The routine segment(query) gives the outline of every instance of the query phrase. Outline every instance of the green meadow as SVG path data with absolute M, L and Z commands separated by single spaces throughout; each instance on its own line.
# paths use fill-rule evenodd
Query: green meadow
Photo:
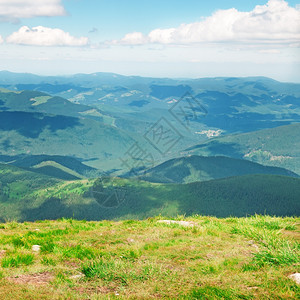
M 264 216 L 256 216 L 245 218 L 219 218 L 198 216 L 191 217 L 177 216 L 172 223 L 165 223 L 162 216 L 139 221 L 135 220 L 90 222 L 71 219 L 17 223 L 9 222 L 0 224 L 0 299 L 184 299 L 299 299 L 300 287 L 287 276 L 299 271 L 299 241 L 300 233 L 299 218 L 284 218 Z M 32 245 L 40 245 L 40 251 L 33 252 Z

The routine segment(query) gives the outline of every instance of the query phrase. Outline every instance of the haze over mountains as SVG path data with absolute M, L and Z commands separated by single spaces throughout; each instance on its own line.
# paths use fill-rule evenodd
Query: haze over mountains
M 97 219 L 128 216 L 137 217 L 152 215 L 164 206 L 169 214 L 185 213 L 189 214 L 198 213 L 222 216 L 263 213 L 265 209 L 271 213 L 282 215 L 299 214 L 299 208 L 296 204 L 297 192 L 282 194 L 292 186 L 298 190 L 300 170 L 300 84 L 284 83 L 262 77 L 236 78 L 212 78 L 176 80 L 165 78 L 147 78 L 106 73 L 82 74 L 71 76 L 39 76 L 31 74 L 19 74 L 2 71 L 0 75 L 0 121 L 1 205 L 8 216 L 24 220 L 35 215 L 24 211 L 37 209 L 39 216 L 55 218 L 55 213 L 47 215 L 45 207 L 55 198 L 53 205 L 64 206 L 60 211 L 76 214 L 79 218 Z M 123 200 L 110 198 L 112 205 L 101 212 L 103 194 L 112 190 L 114 183 L 119 189 L 123 184 L 128 195 Z M 78 188 L 65 189 L 59 193 L 54 192 L 44 193 L 45 188 L 56 184 L 69 186 L 71 179 Z M 238 198 L 246 204 L 231 211 L 218 206 L 223 201 L 237 201 Z M 100 183 L 101 191 L 91 195 L 91 189 L 100 186 L 96 178 L 110 175 L 112 183 L 107 186 Z M 264 187 L 276 186 L 275 182 L 286 187 L 281 192 L 276 187 L 271 194 L 264 192 Z M 182 195 L 178 195 L 180 205 L 167 204 L 182 189 Z M 229 197 L 218 193 L 226 184 L 230 188 Z M 40 179 L 43 183 L 37 187 L 33 182 L 41 174 L 45 174 Z M 149 200 L 160 196 L 159 205 Z M 78 206 L 82 202 L 85 212 L 79 213 Z M 135 201 L 142 202 L 140 212 Z M 142 215 L 142 206 L 149 208 Z M 289 209 L 283 209 L 284 203 L 289 204 Z M 11 174 L 22 174 L 21 179 Z M 113 180 L 115 176 L 126 178 Z M 186 199 L 192 189 L 190 200 Z M 34 191 L 30 191 L 30 186 L 35 186 Z M 13 176 L 14 180 L 8 180 L 9 176 Z M 162 183 L 157 186 L 151 182 Z M 13 207 L 19 212 L 13 213 Z M 265 204 L 258 205 L 258 200 Z

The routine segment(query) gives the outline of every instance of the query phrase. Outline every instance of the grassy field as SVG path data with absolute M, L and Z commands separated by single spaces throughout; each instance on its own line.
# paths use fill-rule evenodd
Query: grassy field
M 175 218 L 179 223 L 162 223 L 162 217 L 151 218 L 141 221 L 136 220 L 91 222 L 68 219 L 19 223 L 13 222 L 0 224 L 0 299 L 149 299 L 153 298 L 176 299 L 300 299 L 300 288 L 287 276 L 300 271 L 299 260 L 300 218 L 280 218 L 264 216 L 257 216 L 246 218 L 235 218 L 219 219 L 211 217 L 194 216 L 187 218 L 181 217 Z M 32 250 L 32 245 L 41 245 L 40 251 L 36 252 Z

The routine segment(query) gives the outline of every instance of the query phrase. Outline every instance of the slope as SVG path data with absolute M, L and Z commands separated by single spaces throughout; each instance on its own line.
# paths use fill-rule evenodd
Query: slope
M 49 113 L 47 114 L 62 115 L 76 117 L 83 117 L 90 118 L 102 121 L 104 120 L 103 115 L 100 111 L 94 108 L 93 107 L 94 111 L 92 113 L 92 108 L 89 106 L 78 104 L 73 103 L 61 97 L 56 96 L 52 96 L 43 92 L 26 90 L 17 92 L 8 90 L 0 89 L 0 111 L 15 111 L 32 112 Z
M 213 215 L 218 217 L 235 216 L 239 217 L 256 214 L 267 214 L 281 216 L 291 216 L 300 214 L 300 179 L 275 175 L 250 175 L 233 177 L 203 182 L 198 182 L 187 184 L 159 184 L 129 179 L 108 178 L 68 181 L 60 181 L 47 176 L 40 175 L 10 166 L 1 166 L 1 173 L 0 220 L 11 219 L 23 221 L 30 221 L 44 219 L 55 219 L 65 217 L 70 217 L 89 220 L 145 218 L 161 214 L 171 217 L 180 214 L 192 215 L 196 214 L 207 215 Z
M 204 143 L 191 147 L 186 150 L 186 153 L 195 155 L 214 156 L 221 155 L 236 158 L 242 158 L 266 165 L 280 167 L 288 169 L 300 175 L 300 123 L 247 133 L 214 138 Z
M 95 120 L 58 115 L 52 115 L 39 113 L 0 111 L 0 139 L 1 155 L 18 155 L 25 154 L 38 155 L 42 154 L 67 156 L 80 158 L 87 161 L 90 166 L 98 168 L 105 167 L 110 168 L 119 167 L 121 163 L 119 159 L 135 141 L 131 135 L 124 131 Z
M 251 174 L 266 174 L 281 175 L 299 177 L 298 175 L 285 169 L 274 167 L 267 167 L 250 161 L 220 156 L 212 157 L 208 157 L 192 155 L 193 156 L 182 157 L 170 160 L 167 161 L 153 168 L 149 169 L 142 175 L 138 178 L 152 182 L 171 183 L 186 183 L 198 181 L 203 181 L 228 177 Z
M 54 155 L 30 155 L 16 155 L 12 156 L 8 155 L 0 155 L 0 162 L 9 164 L 30 170 L 34 172 L 38 172 L 47 175 L 62 179 L 68 180 L 77 179 L 81 178 L 86 177 L 96 176 L 99 172 L 97 169 L 87 166 L 77 159 L 73 157 Z

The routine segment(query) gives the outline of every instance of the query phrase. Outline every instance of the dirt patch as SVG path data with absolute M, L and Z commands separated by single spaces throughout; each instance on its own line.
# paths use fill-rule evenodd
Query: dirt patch
M 21 275 L 17 277 L 11 277 L 7 278 L 8 280 L 17 284 L 22 284 L 26 285 L 29 284 L 37 286 L 41 286 L 49 284 L 50 281 L 54 279 L 54 277 L 52 273 L 48 272 L 42 272 L 44 273 L 28 274 Z
M 282 232 L 283 236 L 285 236 L 293 239 L 297 241 L 300 241 L 300 232 L 299 230 L 295 231 L 289 231 L 285 230 L 283 231 Z
M 112 290 L 107 287 L 103 286 L 99 287 L 83 286 L 79 286 L 81 287 L 75 287 L 74 290 L 81 294 L 90 294 L 88 295 L 95 294 L 107 294 L 112 292 Z
M 6 253 L 6 250 L 0 250 L 0 258 L 4 257 Z
M 79 266 L 79 264 L 75 262 L 69 261 L 65 261 L 65 264 L 70 267 L 72 268 L 76 268 L 76 270 Z

